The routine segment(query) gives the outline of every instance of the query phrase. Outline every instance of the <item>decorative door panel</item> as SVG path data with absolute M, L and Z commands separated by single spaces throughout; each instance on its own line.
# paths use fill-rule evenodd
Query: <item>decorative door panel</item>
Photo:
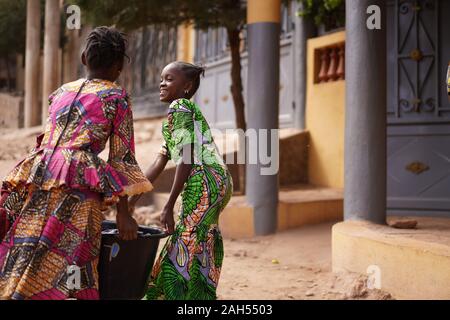
M 388 56 L 389 66 L 395 66 L 388 69 L 390 80 L 388 94 L 388 124 L 413 123 L 427 123 L 450 122 L 450 110 L 446 100 L 442 101 L 442 58 L 439 50 L 441 37 L 445 37 L 445 32 L 439 33 L 441 16 L 441 10 L 444 6 L 443 1 L 433 0 L 398 0 L 390 1 L 389 26 L 393 32 L 388 32 L 388 39 L 389 51 Z M 450 57 L 444 57 L 446 61 Z
M 391 136 L 388 142 L 388 175 L 389 207 L 393 210 L 406 210 L 408 214 L 413 214 L 423 210 L 432 211 L 450 211 L 450 148 L 444 148 L 441 146 L 450 146 L 450 135 L 435 135 L 413 136 L 403 135 Z
M 447 65 L 450 58 L 450 39 L 444 30 L 450 30 L 450 1 L 442 0 L 396 0 L 388 2 L 388 77 L 387 81 L 388 97 L 387 105 L 388 137 L 388 169 L 387 180 L 389 213 L 410 215 L 421 214 L 429 215 L 450 216 L 450 106 L 448 102 L 445 81 Z

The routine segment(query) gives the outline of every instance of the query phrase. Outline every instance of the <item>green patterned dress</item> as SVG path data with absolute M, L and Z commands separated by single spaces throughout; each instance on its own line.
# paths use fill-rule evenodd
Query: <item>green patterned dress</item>
M 152 271 L 150 286 L 146 296 L 147 299 L 188 300 L 211 300 L 216 299 L 216 290 L 218 283 L 224 254 L 222 237 L 218 225 L 219 216 L 231 198 L 233 188 L 232 179 L 224 162 L 218 151 L 211 135 L 209 126 L 197 105 L 189 100 L 185 99 L 180 99 L 175 101 L 170 105 L 167 119 L 163 124 L 163 136 L 165 141 L 160 152 L 164 154 L 177 163 L 181 160 L 181 149 L 186 145 L 193 144 L 193 167 L 182 193 L 182 205 L 178 222 L 175 229 L 175 233 L 168 239 Z

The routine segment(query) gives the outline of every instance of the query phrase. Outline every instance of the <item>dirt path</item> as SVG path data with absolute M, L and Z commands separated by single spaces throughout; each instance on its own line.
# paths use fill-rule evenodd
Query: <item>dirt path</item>
M 339 299 L 389 299 L 389 295 L 377 290 L 368 290 L 365 284 L 366 278 L 355 274 L 347 273 L 335 274 L 331 272 L 331 228 L 333 224 L 329 223 L 297 229 L 268 236 L 244 240 L 225 239 L 225 256 L 218 294 L 220 299 Z

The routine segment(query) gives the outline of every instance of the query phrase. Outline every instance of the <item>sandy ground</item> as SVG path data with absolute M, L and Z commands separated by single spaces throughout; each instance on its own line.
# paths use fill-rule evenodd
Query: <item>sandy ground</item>
M 361 299 L 392 299 L 389 294 L 376 290 L 368 290 L 366 286 L 366 277 L 348 273 L 335 274 L 331 272 L 331 231 L 332 223 L 306 227 L 269 236 L 252 238 L 247 240 L 225 239 L 225 257 L 218 292 L 219 299 Z M 31 148 L 34 144 L 36 135 L 40 132 L 40 127 L 31 129 L 11 131 L 0 128 L 0 176 L 3 177 Z M 160 120 L 152 121 L 140 121 L 135 124 L 137 157 L 142 168 L 146 168 L 152 161 L 161 143 Z M 158 223 L 158 212 L 153 212 L 150 207 L 137 209 L 136 216 L 139 223 L 148 225 Z M 113 213 L 107 218 L 115 218 Z M 104 152 L 103 157 L 108 153 Z
M 315 299 L 392 299 L 389 294 L 376 290 L 368 290 L 366 284 L 366 277 L 355 274 L 347 273 L 335 274 L 331 272 L 331 231 L 332 223 L 305 227 L 264 237 L 257 237 L 246 240 L 239 240 L 225 239 L 225 256 L 222 274 L 219 286 L 218 295 L 220 299 Z

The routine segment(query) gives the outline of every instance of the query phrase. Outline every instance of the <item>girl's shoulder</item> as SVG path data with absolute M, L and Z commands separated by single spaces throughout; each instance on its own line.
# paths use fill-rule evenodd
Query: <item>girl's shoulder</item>
M 86 100 L 86 103 L 98 106 L 101 104 L 104 116 L 111 120 L 119 116 L 123 118 L 125 114 L 129 112 L 131 109 L 132 102 L 130 97 L 126 90 L 116 83 L 105 80 L 95 79 L 88 80 L 83 78 L 78 80 L 64 84 L 51 96 L 49 101 L 53 102 L 53 98 L 57 96 L 61 96 L 70 92 L 73 94 L 79 91 L 80 87 L 84 84 L 81 94 L 83 97 L 89 96 L 90 98 Z
M 81 79 L 83 78 L 77 80 L 63 84 L 59 89 L 63 91 L 73 92 L 74 91 L 78 91 L 80 87 L 83 83 L 85 79 Z
M 109 81 L 100 79 L 88 79 L 82 78 L 75 81 L 67 83 L 60 87 L 59 91 L 66 92 L 77 92 L 84 83 L 82 94 L 93 94 L 97 96 L 101 99 L 118 98 L 129 99 L 128 92 L 118 84 L 114 82 Z
M 169 108 L 168 113 L 181 112 L 194 112 L 196 108 L 195 107 L 195 103 L 188 99 L 182 98 L 175 100 L 171 103 Z
M 116 99 L 129 99 L 129 95 L 128 95 L 127 91 L 118 84 L 117 83 L 103 80 L 92 79 L 94 80 L 88 80 L 86 84 L 86 90 L 90 93 L 95 93 L 99 98 L 103 100 Z
M 60 86 L 60 87 L 50 94 L 50 100 L 54 99 L 55 97 L 59 96 L 64 93 L 77 92 L 83 83 L 84 79 L 78 79 L 78 80 L 66 83 Z

